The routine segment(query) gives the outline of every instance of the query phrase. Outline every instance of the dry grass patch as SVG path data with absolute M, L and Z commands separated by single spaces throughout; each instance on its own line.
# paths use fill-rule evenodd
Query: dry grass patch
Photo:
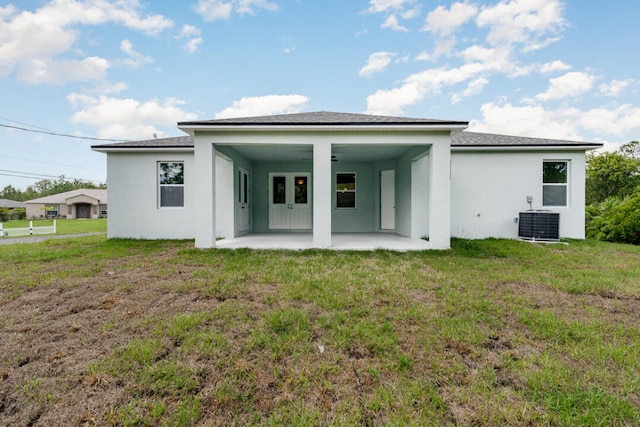
M 302 251 L 194 250 L 191 242 L 144 242 L 87 238 L 18 246 L 19 258 L 9 249 L 0 249 L 0 425 L 393 425 L 632 425 L 640 423 L 640 373 L 639 248 L 594 242 L 572 242 L 567 246 L 540 246 L 508 241 L 455 241 L 452 251 L 418 253 Z

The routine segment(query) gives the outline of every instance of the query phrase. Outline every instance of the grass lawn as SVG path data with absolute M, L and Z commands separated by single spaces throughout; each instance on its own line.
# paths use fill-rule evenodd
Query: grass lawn
M 56 222 L 56 234 L 77 234 L 99 232 L 107 232 L 107 218 L 101 218 L 99 219 L 85 219 L 79 220 L 57 219 Z M 28 220 L 17 220 L 3 223 L 3 228 L 28 228 L 30 221 Z M 33 227 L 53 226 L 53 220 L 33 220 Z
M 192 242 L 108 240 L 103 236 L 91 236 L 0 247 L 0 425 L 173 426 L 212 425 L 559 425 L 628 426 L 640 424 L 640 247 L 589 241 L 572 241 L 567 245 L 540 245 L 507 240 L 454 241 L 452 251 L 390 252 L 195 250 Z

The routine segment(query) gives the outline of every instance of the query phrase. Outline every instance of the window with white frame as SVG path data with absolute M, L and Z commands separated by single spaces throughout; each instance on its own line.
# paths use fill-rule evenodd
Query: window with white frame
M 336 173 L 336 208 L 341 209 L 356 208 L 356 173 Z
M 100 207 L 100 216 L 105 217 L 107 216 L 107 204 L 100 204 L 99 209 Z
M 555 161 L 543 161 L 543 206 L 548 207 L 564 207 L 568 205 L 568 175 L 569 161 Z
M 158 165 L 159 189 L 159 207 L 184 207 L 184 162 L 159 162 Z

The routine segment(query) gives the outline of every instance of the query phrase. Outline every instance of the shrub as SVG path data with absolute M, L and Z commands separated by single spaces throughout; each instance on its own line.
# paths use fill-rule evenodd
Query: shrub
M 640 191 L 636 191 L 635 193 L 622 199 L 616 198 L 609 198 L 602 202 L 589 205 L 586 210 L 586 233 L 587 237 L 607 241 L 640 245 Z

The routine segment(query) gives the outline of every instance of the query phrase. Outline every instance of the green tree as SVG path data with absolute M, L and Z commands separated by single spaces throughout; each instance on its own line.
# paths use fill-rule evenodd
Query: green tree
M 627 155 L 634 153 L 635 147 L 634 143 L 624 145 L 618 152 L 609 152 L 589 155 L 586 173 L 586 198 L 587 204 L 602 202 L 611 197 L 623 198 L 634 193 L 640 184 L 640 157 L 636 158 Z
M 0 193 L 0 199 L 7 199 L 17 201 L 24 201 L 24 193 L 10 185 L 9 185 L 4 187 L 4 188 Z
M 640 159 L 640 142 L 638 141 L 632 141 L 628 143 L 623 145 L 622 145 L 619 151 L 626 156 L 632 158 L 636 159 Z

